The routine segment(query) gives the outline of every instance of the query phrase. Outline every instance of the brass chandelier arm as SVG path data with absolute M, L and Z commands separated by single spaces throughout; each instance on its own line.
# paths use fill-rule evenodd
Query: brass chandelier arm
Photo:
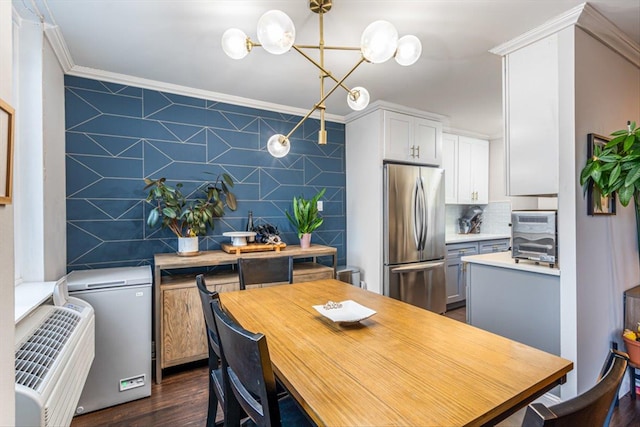
M 338 83 L 339 81 L 330 71 L 326 69 L 320 64 L 301 50 L 300 51 L 300 46 L 293 45 L 292 47 L 305 58 L 317 67 L 321 71 L 324 73 L 323 75 L 330 78 L 335 82 Z M 348 87 L 341 83 L 340 82 L 340 86 L 344 88 L 349 93 L 352 91 Z
M 320 99 L 313 107 L 296 125 L 284 138 L 285 141 L 288 141 L 290 136 L 300 127 L 303 122 L 309 118 L 314 111 L 320 108 L 325 108 L 321 107 L 326 99 L 339 87 L 342 86 L 343 82 L 364 62 L 366 61 L 363 56 L 338 82 L 337 80 L 337 84 Z
M 355 51 L 359 51 L 362 49 L 359 47 L 352 47 L 330 46 L 323 46 L 324 49 L 335 50 L 340 50 L 348 51 L 350 50 Z M 295 45 L 292 47 L 296 47 L 302 49 L 319 49 L 321 48 L 317 45 Z

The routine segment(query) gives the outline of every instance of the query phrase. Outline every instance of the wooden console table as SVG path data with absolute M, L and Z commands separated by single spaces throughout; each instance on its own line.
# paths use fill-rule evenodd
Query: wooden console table
M 162 378 L 162 369 L 208 357 L 206 336 L 201 304 L 194 278 L 195 274 L 184 276 L 162 276 L 162 271 L 167 270 L 224 265 L 236 265 L 238 258 L 270 258 L 280 256 L 291 256 L 296 259 L 305 258 L 313 258 L 313 263 L 303 262 L 294 263 L 294 283 L 336 277 L 337 248 L 320 245 L 313 245 L 308 249 L 301 249 L 299 245 L 291 245 L 278 251 L 249 252 L 238 255 L 225 252 L 221 250 L 201 252 L 198 256 L 185 257 L 172 253 L 162 253 L 154 255 L 154 323 L 155 365 L 155 382 L 160 385 Z M 206 276 L 208 289 L 223 292 L 240 289 L 236 269 Z M 332 256 L 332 267 L 316 264 L 317 257 Z

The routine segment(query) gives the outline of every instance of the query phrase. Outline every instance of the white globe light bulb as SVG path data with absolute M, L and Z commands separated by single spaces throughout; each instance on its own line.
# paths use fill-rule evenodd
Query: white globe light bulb
M 270 53 L 275 54 L 282 54 L 289 51 L 295 40 L 295 27 L 290 17 L 283 12 L 278 10 L 271 10 L 262 15 L 257 24 L 257 36 L 263 48 Z
M 370 98 L 369 92 L 365 88 L 361 87 L 354 87 L 347 95 L 347 102 L 350 108 L 356 111 L 360 111 L 368 106 Z
M 280 134 L 275 134 L 268 139 L 267 146 L 267 150 L 272 156 L 276 158 L 280 158 L 285 156 L 289 153 L 290 149 L 290 144 L 288 139 L 284 135 Z
M 407 35 L 399 38 L 397 50 L 395 55 L 395 59 L 397 63 L 404 66 L 408 66 L 414 64 L 419 58 L 421 56 L 422 48 L 420 40 L 415 36 L 411 35 Z
M 367 26 L 361 36 L 361 52 L 365 59 L 372 63 L 383 63 L 392 57 L 396 52 L 398 44 L 398 34 L 396 28 L 389 22 L 380 20 L 372 23 Z
M 247 45 L 247 35 L 242 31 L 232 27 L 224 32 L 221 41 L 224 52 L 232 59 L 243 59 L 249 52 Z

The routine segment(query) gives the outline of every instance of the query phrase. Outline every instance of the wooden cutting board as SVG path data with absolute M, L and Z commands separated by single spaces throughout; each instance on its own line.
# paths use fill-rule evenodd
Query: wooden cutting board
M 224 251 L 228 253 L 236 254 L 252 252 L 273 251 L 280 252 L 280 250 L 286 247 L 286 243 L 272 244 L 251 243 L 244 246 L 234 246 L 228 243 L 222 243 L 220 248 Z

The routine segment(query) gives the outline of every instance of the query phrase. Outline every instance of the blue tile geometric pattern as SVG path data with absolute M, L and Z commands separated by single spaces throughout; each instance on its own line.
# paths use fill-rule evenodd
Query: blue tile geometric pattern
M 83 269 L 153 264 L 153 254 L 177 251 L 177 239 L 170 231 L 146 226 L 148 207 L 143 179 L 166 177 L 169 184 L 184 183 L 183 193 L 195 193 L 205 182 L 215 180 L 220 173 L 227 172 L 233 179 L 239 208 L 234 212 L 227 209 L 224 217 L 216 219 L 214 230 L 200 240 L 200 250 L 220 249 L 220 243 L 229 241 L 222 232 L 244 230 L 249 209 L 253 211 L 255 225 L 267 223 L 277 226 L 284 243 L 298 245 L 298 239 L 285 215 L 286 210 L 291 211 L 292 197 L 303 195 L 308 199 L 325 187 L 323 218 L 325 223 L 313 233 L 313 243 L 338 247 L 338 264 L 345 264 L 345 132 L 343 124 L 327 122 L 328 144 L 317 145 L 318 120 L 309 119 L 291 136 L 291 151 L 282 159 L 273 158 L 266 150 L 266 142 L 273 133 L 286 133 L 300 120 L 297 116 L 67 75 L 65 79 L 67 245 L 68 271 Z

